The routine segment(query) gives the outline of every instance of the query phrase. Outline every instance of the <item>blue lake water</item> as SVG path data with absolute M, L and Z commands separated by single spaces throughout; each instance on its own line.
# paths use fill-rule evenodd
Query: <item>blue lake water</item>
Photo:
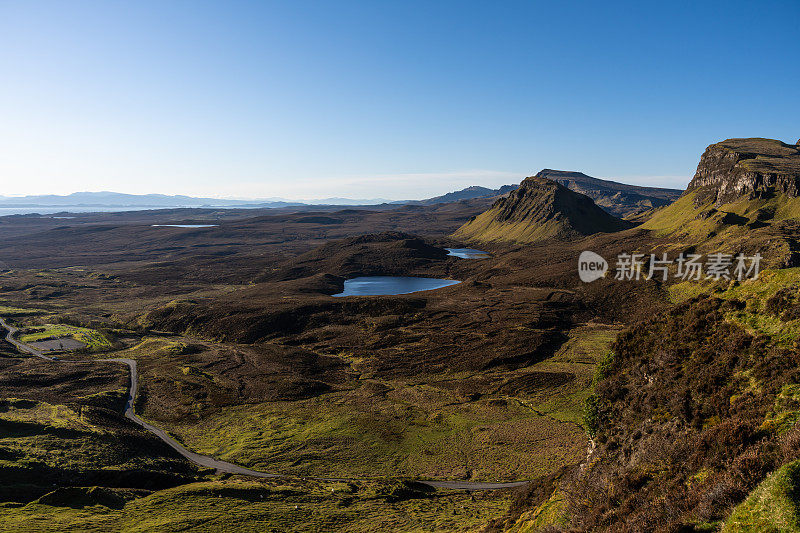
M 344 281 L 344 292 L 332 295 L 335 297 L 354 296 L 388 295 L 405 294 L 442 288 L 460 283 L 460 281 L 431 278 L 385 276 L 364 276 Z
M 449 251 L 448 255 L 466 259 L 482 259 L 489 258 L 490 254 L 484 251 L 474 249 L 466 248 L 445 248 Z
M 189 228 L 200 228 L 215 227 L 219 225 L 213 224 L 183 224 L 185 225 L 179 224 L 155 224 L 151 227 L 166 227 Z

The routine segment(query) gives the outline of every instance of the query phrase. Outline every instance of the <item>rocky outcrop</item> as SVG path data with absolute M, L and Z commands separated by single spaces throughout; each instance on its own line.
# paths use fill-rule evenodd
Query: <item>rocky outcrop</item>
M 619 218 L 636 216 L 652 209 L 668 205 L 679 198 L 683 191 L 676 189 L 636 186 L 592 177 L 580 172 L 544 169 L 537 175 L 557 182 L 574 191 L 590 197 L 600 207 L 609 213 Z
M 749 199 L 773 197 L 778 194 L 784 194 L 791 197 L 800 197 L 800 145 L 792 145 L 776 140 L 760 138 L 747 138 L 743 139 L 729 139 L 709 146 L 703 154 L 694 177 L 687 188 L 687 192 L 696 192 L 696 204 L 712 202 L 718 206 L 745 197 Z
M 528 243 L 552 238 L 567 239 L 602 232 L 614 232 L 629 228 L 633 224 L 617 218 L 602 210 L 589 197 L 572 191 L 556 182 L 546 178 L 540 173 L 536 176 L 525 178 L 518 189 L 507 196 L 496 201 L 490 209 L 472 219 L 458 230 L 454 236 L 462 239 L 484 241 L 504 241 Z

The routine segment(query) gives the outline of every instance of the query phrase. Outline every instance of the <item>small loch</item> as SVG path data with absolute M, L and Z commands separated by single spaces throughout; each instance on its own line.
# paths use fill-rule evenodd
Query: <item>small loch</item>
M 215 227 L 219 225 L 214 224 L 154 224 L 150 227 L 165 227 L 188 228 L 202 228 Z
M 444 248 L 448 251 L 448 255 L 466 259 L 485 259 L 490 257 L 490 254 L 487 252 L 475 249 L 467 248 Z
M 461 281 L 432 278 L 388 276 L 363 276 L 344 281 L 344 292 L 332 295 L 335 297 L 358 296 L 397 295 L 437 289 L 461 283 Z

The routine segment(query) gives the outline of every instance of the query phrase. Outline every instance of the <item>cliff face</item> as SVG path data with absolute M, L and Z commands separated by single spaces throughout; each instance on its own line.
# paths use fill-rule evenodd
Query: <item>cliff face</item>
M 787 144 L 777 140 L 758 138 L 730 139 L 709 146 L 703 154 L 694 177 L 688 186 L 687 191 L 697 191 L 697 203 L 713 202 L 718 206 L 745 196 L 750 199 L 759 198 L 769 198 L 778 194 L 784 194 L 791 197 L 800 197 L 800 146 Z
M 471 220 L 456 232 L 457 237 L 482 241 L 498 241 L 533 242 L 551 238 L 570 238 L 602 232 L 614 232 L 631 227 L 630 223 L 614 217 L 597 206 L 589 197 L 572 191 L 540 174 L 526 178 L 517 190 L 498 200 L 490 209 Z
M 537 175 L 557 182 L 571 190 L 590 197 L 597 205 L 609 213 L 617 217 L 626 217 L 635 216 L 652 209 L 668 205 L 678 199 L 682 195 L 682 190 L 653 187 L 636 186 L 592 177 L 580 172 L 544 169 Z

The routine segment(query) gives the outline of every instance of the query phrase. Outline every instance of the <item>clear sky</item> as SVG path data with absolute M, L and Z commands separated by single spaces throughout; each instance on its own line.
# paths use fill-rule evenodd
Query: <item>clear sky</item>
M 762 136 L 796 142 L 800 134 L 800 1 L 583 2 L 531 1 L 317 1 L 44 1 L 0 0 L 0 196 L 101 190 L 205 196 L 314 198 L 334 196 L 399 199 L 428 197 L 473 184 L 492 186 L 515 182 L 544 168 L 575 170 L 630 183 L 684 187 L 706 145 L 730 137 Z

